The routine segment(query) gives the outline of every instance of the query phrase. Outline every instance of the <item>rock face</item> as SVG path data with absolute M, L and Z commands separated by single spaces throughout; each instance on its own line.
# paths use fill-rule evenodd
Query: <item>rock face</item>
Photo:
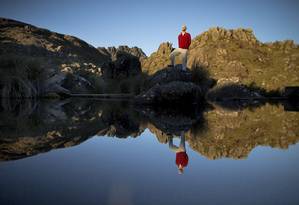
M 121 77 L 125 78 L 127 77 L 136 75 L 141 73 L 141 65 L 140 61 L 146 57 L 145 53 L 140 48 L 136 47 L 129 48 L 128 46 L 119 46 L 118 48 L 112 47 L 108 47 L 107 49 L 103 47 L 99 47 L 98 50 L 101 53 L 109 57 L 112 61 L 109 65 L 103 72 L 105 78 L 117 78 Z
M 188 67 L 191 68 L 195 66 L 202 66 L 208 69 L 212 77 L 218 80 L 217 84 L 236 83 L 248 84 L 255 82 L 257 86 L 270 90 L 277 89 L 289 85 L 299 85 L 299 47 L 292 41 L 286 41 L 270 43 L 262 43 L 256 39 L 251 29 L 242 29 L 228 30 L 218 27 L 212 28 L 193 39 L 190 48 L 188 58 Z M 162 43 L 159 47 L 158 51 L 153 53 L 149 58 L 142 60 L 142 68 L 144 72 L 153 73 L 163 68 L 170 63 L 169 56 L 173 45 L 169 43 Z
M 151 54 L 148 58 L 142 59 L 142 61 L 141 62 L 143 71 L 149 73 L 147 74 L 152 74 L 161 69 L 166 67 L 166 66 L 170 64 L 170 60 L 169 56 L 173 48 L 171 43 L 167 42 L 161 44 L 160 45 L 157 51 Z
M 92 80 L 94 76 L 100 77 L 105 66 L 111 62 L 109 57 L 97 51 L 98 50 L 87 43 L 75 37 L 61 34 L 20 22 L 8 19 L 0 18 L 0 63 L 2 68 L 5 68 L 1 70 L 5 76 L 9 76 L 6 68 L 12 69 L 15 69 L 15 79 L 3 78 L 0 79 L 0 89 L 4 90 L 7 95 L 2 97 L 9 97 L 45 95 L 46 93 L 71 91 L 75 92 L 82 91 L 86 92 L 94 90 L 89 84 L 93 84 Z M 70 80 L 77 79 L 72 83 L 77 85 L 77 90 L 72 88 L 75 86 L 65 87 L 61 86 L 66 79 Z M 35 92 L 24 91 L 19 94 L 13 91 L 19 89 L 28 90 L 26 87 L 34 88 Z M 32 76 L 26 76 L 27 74 Z
M 147 57 L 145 53 L 143 52 L 141 48 L 135 47 L 130 47 L 123 45 L 125 46 L 119 46 L 118 48 L 114 47 L 109 47 L 107 48 L 103 47 L 99 47 L 97 48 L 99 52 L 105 55 L 109 55 L 112 60 L 116 60 L 117 56 L 117 53 L 124 53 L 129 54 L 136 57 L 141 60 Z
M 159 84 L 159 85 L 168 83 L 174 81 L 191 82 L 192 80 L 192 73 L 189 71 L 185 71 L 180 68 L 180 66 L 176 66 L 175 68 L 169 67 L 167 67 L 162 70 L 158 71 L 152 75 L 148 78 L 146 83 L 148 87 L 152 87 L 155 85 Z

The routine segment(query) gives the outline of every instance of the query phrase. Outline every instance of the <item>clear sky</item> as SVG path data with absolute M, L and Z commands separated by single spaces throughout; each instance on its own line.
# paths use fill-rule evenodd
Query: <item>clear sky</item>
M 228 28 L 236 28 L 241 27 L 253 29 L 258 39 L 264 42 L 268 41 L 292 39 L 299 43 L 299 0 L 206 0 L 197 0 L 193 1 L 183 0 L 160 1 L 152 0 L 126 0 L 122 1 L 118 0 L 96 0 L 98 1 L 78 0 L 0 0 L 0 16 L 14 19 L 52 30 L 57 32 L 76 36 L 96 47 L 101 46 L 115 46 L 124 45 L 141 47 L 145 51 L 147 55 L 155 51 L 161 42 L 170 41 L 177 47 L 177 36 L 180 31 L 181 25 L 185 23 L 192 37 L 194 37 L 211 27 L 218 26 Z

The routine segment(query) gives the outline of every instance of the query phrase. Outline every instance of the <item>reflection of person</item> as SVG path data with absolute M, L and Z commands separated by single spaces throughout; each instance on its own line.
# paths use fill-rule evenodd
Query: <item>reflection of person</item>
M 179 34 L 178 38 L 178 42 L 179 48 L 174 49 L 171 53 L 170 56 L 171 62 L 171 66 L 174 67 L 175 62 L 175 58 L 177 55 L 181 55 L 182 57 L 182 69 L 185 70 L 186 70 L 187 64 L 187 52 L 191 43 L 191 36 L 190 34 L 186 32 L 187 28 L 186 25 L 183 25 L 182 28 L 182 32 Z
M 176 152 L 176 163 L 178 167 L 180 175 L 181 174 L 182 174 L 184 170 L 184 166 L 185 168 L 188 164 L 188 156 L 186 152 L 185 143 L 185 139 L 184 132 L 182 132 L 180 138 L 180 143 L 179 147 L 173 144 L 173 137 L 170 137 L 169 142 L 169 148 L 175 152 Z

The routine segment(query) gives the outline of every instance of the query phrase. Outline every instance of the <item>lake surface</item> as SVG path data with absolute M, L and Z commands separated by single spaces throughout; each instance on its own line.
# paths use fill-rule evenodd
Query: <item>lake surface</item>
M 299 126 L 299 112 L 289 111 L 285 103 L 254 103 L 248 104 L 241 102 L 230 104 L 203 104 L 198 107 L 176 108 L 166 108 L 138 107 L 129 102 L 74 99 L 55 101 L 2 103 L 0 118 L 0 204 L 143 204 L 249 204 L 277 204 L 299 205 Z M 171 141 L 178 147 L 185 138 L 185 145 L 176 150 L 171 148 Z M 185 165 L 180 171 L 177 164 Z

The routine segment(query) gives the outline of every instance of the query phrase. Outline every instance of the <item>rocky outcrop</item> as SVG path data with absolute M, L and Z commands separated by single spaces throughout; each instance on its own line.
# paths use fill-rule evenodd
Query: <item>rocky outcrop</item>
M 217 27 L 218 28 L 212 28 L 205 32 L 197 36 L 193 39 L 189 50 L 188 59 L 188 67 L 201 66 L 208 69 L 212 78 L 216 79 L 218 84 L 221 85 L 228 83 L 238 83 L 248 85 L 254 82 L 258 86 L 267 90 L 274 90 L 286 86 L 298 85 L 299 81 L 299 46 L 292 41 L 286 41 L 270 43 L 263 43 L 257 40 L 251 29 L 232 29 L 230 30 Z M 162 43 L 157 51 L 147 58 L 142 61 L 142 67 L 143 71 L 152 74 L 170 64 L 169 55 L 172 49 L 172 44 L 168 43 Z
M 142 59 L 141 63 L 143 72 L 145 72 L 151 75 L 152 74 L 161 69 L 167 67 L 170 63 L 170 61 L 169 56 L 173 48 L 171 43 L 167 42 L 161 44 L 160 45 L 157 51 L 151 54 L 148 58 Z
M 159 85 L 166 84 L 173 81 L 192 82 L 192 74 L 189 70 L 185 71 L 181 69 L 181 65 L 180 67 L 179 65 L 174 68 L 170 67 L 167 67 L 162 70 L 157 71 L 157 72 L 150 76 L 149 77 L 146 82 L 146 84 L 149 88 L 154 86 L 155 85 Z
M 99 47 L 97 48 L 99 52 L 110 57 L 112 60 L 116 60 L 118 52 L 119 53 L 125 53 L 136 57 L 141 60 L 147 57 L 145 53 L 143 52 L 141 48 L 135 47 L 130 47 L 123 45 L 125 46 L 119 46 L 118 48 L 114 47 L 109 47 L 107 48 L 103 47 Z
M 140 61 L 146 57 L 145 53 L 139 48 L 138 47 L 134 47 L 130 48 L 127 46 L 119 46 L 118 48 L 114 47 L 107 47 L 109 48 L 99 47 L 98 50 L 99 52 L 105 55 L 109 56 L 112 62 L 103 70 L 103 74 L 104 78 L 125 78 L 127 77 L 136 75 L 141 73 L 141 66 Z

